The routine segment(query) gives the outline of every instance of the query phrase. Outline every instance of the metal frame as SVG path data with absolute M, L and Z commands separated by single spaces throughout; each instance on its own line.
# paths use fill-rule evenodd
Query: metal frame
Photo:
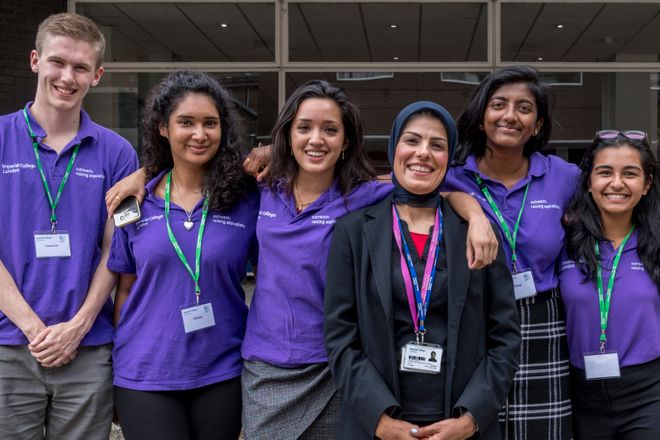
M 587 4 L 591 3 L 620 4 L 627 4 L 631 3 L 642 4 L 656 4 L 660 5 L 660 0 L 549 0 L 491 0 L 495 7 L 496 24 L 497 30 L 493 38 L 497 48 L 495 62 L 493 68 L 496 68 L 509 65 L 531 65 L 541 71 L 550 71 L 565 72 L 570 71 L 593 72 L 609 72 L 613 73 L 634 71 L 635 72 L 660 72 L 660 62 L 545 62 L 541 61 L 529 62 L 509 62 L 501 60 L 501 20 L 502 14 L 501 7 L 503 3 L 520 3 L 524 4 L 535 3 L 554 3 Z
M 68 11 L 75 12 L 77 3 L 181 3 L 185 2 L 198 3 L 274 3 L 275 23 L 275 60 L 270 62 L 110 62 L 104 63 L 105 71 L 114 73 L 125 72 L 147 72 L 151 73 L 164 72 L 185 68 L 216 72 L 276 72 L 278 76 L 278 106 L 282 107 L 286 98 L 286 72 L 328 72 L 343 71 L 406 72 L 410 73 L 423 72 L 458 71 L 487 72 L 503 66 L 525 64 L 532 65 L 541 71 L 574 72 L 660 72 L 660 62 L 505 62 L 501 60 L 501 20 L 503 3 L 630 3 L 629 0 L 459 0 L 415 0 L 416 3 L 487 3 L 487 61 L 479 62 L 345 62 L 289 62 L 289 33 L 288 10 L 290 3 L 402 3 L 406 0 L 362 0 L 358 2 L 349 0 L 68 0 Z M 634 3 L 656 4 L 660 5 L 660 0 L 635 0 Z

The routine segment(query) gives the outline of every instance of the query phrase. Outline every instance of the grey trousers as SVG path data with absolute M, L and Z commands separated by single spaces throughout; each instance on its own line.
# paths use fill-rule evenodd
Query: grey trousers
M 110 432 L 113 408 L 111 344 L 101 346 L 79 347 L 77 357 L 67 365 L 56 368 L 44 368 L 34 359 L 25 345 L 17 346 L 0 346 L 0 439 L 7 440 L 65 439 L 70 440 L 107 440 Z

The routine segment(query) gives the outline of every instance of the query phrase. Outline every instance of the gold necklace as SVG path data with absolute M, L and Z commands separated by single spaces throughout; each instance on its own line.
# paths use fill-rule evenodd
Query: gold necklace
M 306 203 L 303 202 L 298 190 L 297 185 L 298 184 L 294 184 L 293 186 L 295 198 L 297 199 L 296 208 L 297 212 L 299 213 L 303 211 L 305 207 L 309 206 L 314 201 Z

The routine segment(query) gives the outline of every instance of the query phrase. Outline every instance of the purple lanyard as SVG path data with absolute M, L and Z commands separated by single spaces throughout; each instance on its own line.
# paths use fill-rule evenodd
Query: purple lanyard
M 412 319 L 416 336 L 422 335 L 422 341 L 426 330 L 425 325 L 425 321 L 436 271 L 436 262 L 438 258 L 441 239 L 442 237 L 442 216 L 439 209 L 437 209 L 434 221 L 434 228 L 431 237 L 431 242 L 428 251 L 426 264 L 421 289 L 419 287 L 417 274 L 414 266 L 408 245 L 404 239 L 402 239 L 403 231 L 401 223 L 395 205 L 392 205 L 393 227 L 394 237 L 400 252 L 400 261 L 403 278 Z

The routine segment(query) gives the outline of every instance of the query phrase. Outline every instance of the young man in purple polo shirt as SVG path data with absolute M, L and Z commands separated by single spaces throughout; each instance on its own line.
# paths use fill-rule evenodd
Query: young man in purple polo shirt
M 30 53 L 30 67 L 39 79 L 35 99 L 18 112 L 0 117 L 0 192 L 3 198 L 3 211 L 0 220 L 0 321 L 0 439 L 28 439 L 45 437 L 73 439 L 108 439 L 112 413 L 112 368 L 111 364 L 112 308 L 109 295 L 116 282 L 115 276 L 105 267 L 114 225 L 108 222 L 103 198 L 107 189 L 137 167 L 137 157 L 131 145 L 117 134 L 94 123 L 80 107 L 89 88 L 98 85 L 103 73 L 101 62 L 105 46 L 104 36 L 90 19 L 73 14 L 57 14 L 46 19 L 39 26 L 34 50 Z

